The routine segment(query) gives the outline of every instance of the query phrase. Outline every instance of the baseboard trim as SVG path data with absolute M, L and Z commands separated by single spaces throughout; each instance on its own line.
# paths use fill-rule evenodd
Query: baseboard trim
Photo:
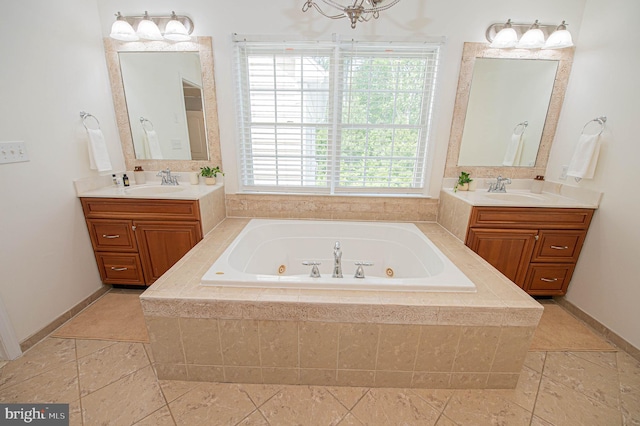
M 620 336 L 595 319 L 562 296 L 553 298 L 556 303 L 561 306 L 573 315 L 582 321 L 611 343 L 627 353 L 634 358 L 640 361 L 640 350 Z
M 92 294 L 58 317 L 50 323 L 20 343 L 20 347 L 23 353 L 24 352 L 46 337 L 66 322 L 72 318 L 111 289 L 111 285 L 102 285 L 101 288 Z

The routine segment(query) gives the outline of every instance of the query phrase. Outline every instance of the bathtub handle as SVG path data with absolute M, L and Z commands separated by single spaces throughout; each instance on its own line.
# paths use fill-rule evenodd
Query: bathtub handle
M 312 266 L 312 269 L 310 273 L 310 277 L 315 278 L 319 278 L 320 276 L 319 270 L 317 266 L 321 264 L 321 262 L 315 261 L 303 261 L 302 264 L 306 266 Z
M 356 271 L 354 275 L 354 278 L 358 278 L 362 279 L 365 278 L 364 270 L 363 266 L 372 266 L 374 262 L 366 261 L 357 261 L 353 263 L 357 266 L 357 267 Z

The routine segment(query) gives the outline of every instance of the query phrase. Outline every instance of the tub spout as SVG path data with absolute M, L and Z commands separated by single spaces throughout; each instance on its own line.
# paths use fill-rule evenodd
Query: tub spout
M 334 267 L 332 277 L 335 278 L 343 278 L 341 263 L 341 259 L 342 255 L 341 246 L 339 241 L 337 241 L 334 246 Z

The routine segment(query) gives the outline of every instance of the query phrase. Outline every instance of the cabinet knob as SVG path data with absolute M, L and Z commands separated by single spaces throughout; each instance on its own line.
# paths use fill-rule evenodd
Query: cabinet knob
M 112 239 L 119 238 L 120 236 L 119 234 L 113 235 L 109 235 L 103 234 L 102 237 L 108 239 Z
M 132 230 L 135 231 L 136 230 L 136 226 L 134 225 L 132 225 Z

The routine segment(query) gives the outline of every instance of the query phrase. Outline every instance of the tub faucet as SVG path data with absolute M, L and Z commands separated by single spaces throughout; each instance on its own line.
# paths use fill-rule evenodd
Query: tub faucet
M 332 277 L 335 278 L 343 278 L 341 263 L 341 258 L 342 254 L 340 242 L 338 241 L 337 241 L 334 246 L 334 267 Z
M 502 178 L 502 176 L 498 176 L 495 183 L 490 183 L 489 186 L 488 192 L 506 193 L 505 183 L 506 184 L 511 184 L 511 179 L 509 178 Z
M 162 170 L 158 172 L 157 176 L 161 177 L 161 185 L 179 185 L 178 179 L 179 175 L 172 175 L 170 170 L 168 167 L 166 170 Z

